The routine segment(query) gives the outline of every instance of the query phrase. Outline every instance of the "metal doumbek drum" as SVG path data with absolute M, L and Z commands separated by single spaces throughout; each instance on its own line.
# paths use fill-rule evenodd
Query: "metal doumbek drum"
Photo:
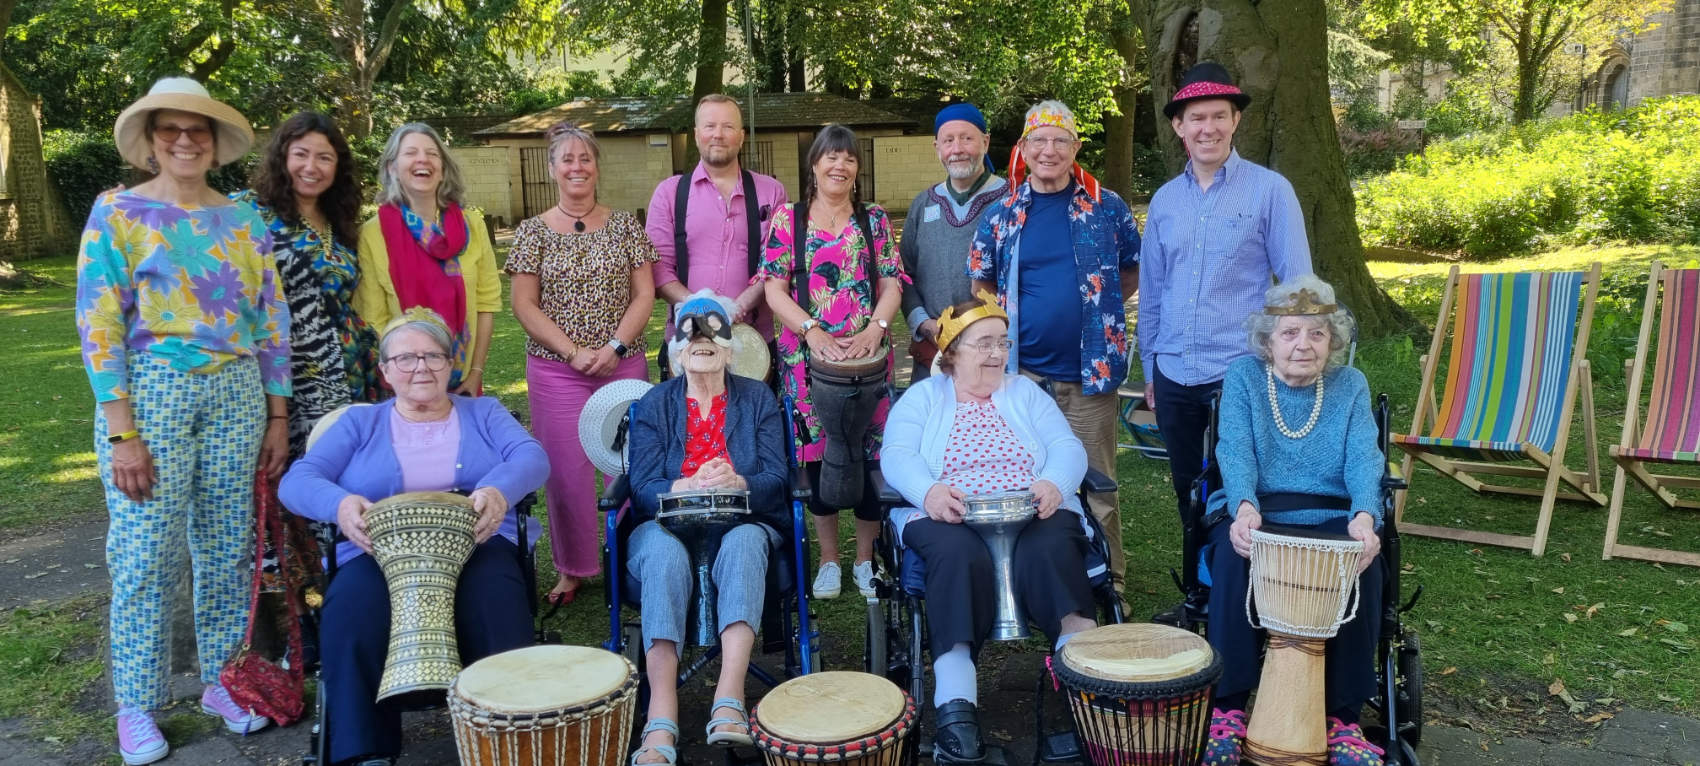
M 750 520 L 747 490 L 716 489 L 683 491 L 660 494 L 657 522 L 684 544 L 691 561 L 695 604 L 687 619 L 686 635 L 696 646 L 714 646 L 718 641 L 717 590 L 712 577 L 713 568 L 723 537 L 735 527 Z
M 966 497 L 963 523 L 978 534 L 987 546 L 992 560 L 997 604 L 996 616 L 990 638 L 999 641 L 1023 639 L 1030 635 L 1025 614 L 1016 600 L 1012 580 L 1013 551 L 1019 534 L 1038 513 L 1034 495 L 1026 490 Z
M 474 526 L 479 516 L 468 497 L 444 492 L 420 492 L 395 495 L 371 506 L 363 514 L 374 557 L 388 584 L 391 608 L 388 654 L 376 697 L 378 701 L 409 692 L 447 689 L 462 668 L 455 629 L 455 593 L 460 571 L 475 548 Z

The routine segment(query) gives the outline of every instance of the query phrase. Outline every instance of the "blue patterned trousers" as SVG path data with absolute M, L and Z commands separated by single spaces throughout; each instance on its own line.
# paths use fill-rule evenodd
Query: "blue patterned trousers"
M 224 662 L 238 647 L 245 632 L 252 572 L 253 481 L 267 410 L 257 362 L 244 358 L 208 374 L 180 372 L 148 353 L 135 353 L 129 359 L 129 387 L 136 428 L 151 453 L 158 481 L 150 501 L 135 502 L 115 487 L 111 469 L 112 452 L 105 415 L 97 404 L 94 433 L 97 457 L 110 516 L 105 556 L 112 581 L 110 621 L 113 686 L 118 705 L 146 711 L 162 707 L 168 700 L 171 587 L 183 566 L 184 535 L 193 566 L 195 630 L 203 683 L 215 683 Z

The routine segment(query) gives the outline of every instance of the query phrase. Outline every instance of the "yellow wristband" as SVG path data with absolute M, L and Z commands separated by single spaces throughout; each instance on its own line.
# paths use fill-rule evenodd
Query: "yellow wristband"
M 135 430 L 130 430 L 107 436 L 107 441 L 111 444 L 117 444 L 127 440 L 139 437 L 139 432 Z

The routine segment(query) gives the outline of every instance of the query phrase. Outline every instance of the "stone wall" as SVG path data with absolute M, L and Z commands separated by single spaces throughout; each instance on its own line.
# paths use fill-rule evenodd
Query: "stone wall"
M 0 68 L 0 260 L 22 260 L 68 251 L 73 244 L 62 212 L 50 211 L 52 200 L 42 153 L 42 142 L 39 124 L 40 100 L 22 88 L 10 74 Z
M 1651 20 L 1659 25 L 1651 31 L 1626 41 L 1622 45 L 1629 55 L 1629 103 L 1634 104 L 1651 97 L 1700 92 L 1700 42 L 1700 0 L 1677 0 L 1671 11 L 1655 15 Z
M 945 178 L 930 135 L 877 137 L 874 142 L 876 201 L 895 216 L 903 216 L 916 195 Z
M 469 206 L 481 208 L 485 213 L 498 219 L 501 225 L 511 225 L 515 222 L 510 217 L 510 173 L 508 151 L 499 147 L 451 147 L 448 152 L 458 165 L 467 188 L 467 202 Z

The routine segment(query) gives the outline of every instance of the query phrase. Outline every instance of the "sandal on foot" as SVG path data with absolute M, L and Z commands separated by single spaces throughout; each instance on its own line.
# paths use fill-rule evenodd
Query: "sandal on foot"
M 735 698 L 718 698 L 712 703 L 711 712 L 723 708 L 733 709 L 740 718 L 720 717 L 713 718 L 706 726 L 707 744 L 720 747 L 749 746 L 754 744 L 747 718 L 747 712 L 743 703 Z M 738 730 L 728 731 L 717 731 L 717 727 L 729 724 L 737 726 Z
M 640 735 L 640 743 L 650 734 L 658 731 L 670 734 L 674 739 L 674 745 L 644 745 L 631 754 L 629 763 L 633 766 L 676 766 L 678 757 L 676 747 L 681 732 L 673 720 L 662 718 L 656 718 L 648 720 Z M 664 760 L 640 764 L 639 758 L 651 752 L 660 755 Z

